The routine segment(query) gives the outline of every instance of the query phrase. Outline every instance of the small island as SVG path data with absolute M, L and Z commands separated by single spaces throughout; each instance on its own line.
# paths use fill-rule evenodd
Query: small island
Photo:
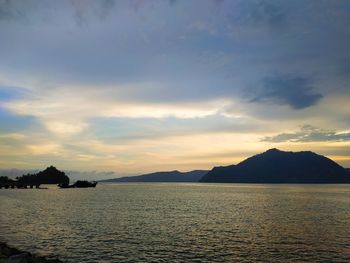
M 45 184 L 55 184 L 62 188 L 83 188 L 96 187 L 97 183 L 96 181 L 91 182 L 82 180 L 78 180 L 73 184 L 69 185 L 70 179 L 63 171 L 59 171 L 55 166 L 51 166 L 46 168 L 46 169 L 35 174 L 27 174 L 16 178 L 16 180 L 11 179 L 6 176 L 0 176 L 0 189 L 3 188 L 7 189 L 9 188 L 13 189 L 16 188 L 21 189 L 34 188 L 40 188 L 40 185 Z
M 62 171 L 60 171 L 55 167 L 51 165 L 44 170 L 37 173 L 23 175 L 19 177 L 16 177 L 16 180 L 11 179 L 6 176 L 0 176 L 0 188 L 16 188 L 20 189 L 31 188 L 39 188 L 43 184 L 69 184 L 70 178 Z

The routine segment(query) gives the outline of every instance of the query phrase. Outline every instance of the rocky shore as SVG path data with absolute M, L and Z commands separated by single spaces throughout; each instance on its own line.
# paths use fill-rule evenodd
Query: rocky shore
M 63 263 L 63 262 L 57 259 L 47 259 L 44 257 L 33 255 L 29 252 L 21 251 L 15 248 L 8 246 L 6 243 L 0 242 L 0 263 Z

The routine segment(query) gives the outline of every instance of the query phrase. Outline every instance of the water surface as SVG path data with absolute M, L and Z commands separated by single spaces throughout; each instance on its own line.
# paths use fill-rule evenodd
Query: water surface
M 0 190 L 0 240 L 26 250 L 48 256 L 58 255 L 61 259 L 70 262 L 182 261 L 221 262 L 225 261 L 270 262 L 350 262 L 350 185 L 266 185 L 224 184 L 138 183 L 100 184 L 94 189 L 49 189 L 45 190 L 31 189 Z

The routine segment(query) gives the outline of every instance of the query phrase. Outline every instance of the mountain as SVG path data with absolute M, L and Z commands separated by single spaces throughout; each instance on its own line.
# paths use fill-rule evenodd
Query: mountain
M 188 172 L 181 172 L 174 170 L 176 171 L 172 171 L 158 172 L 142 175 L 117 178 L 112 179 L 102 180 L 102 182 L 197 182 L 209 171 L 203 170 L 196 170 Z
M 295 152 L 286 152 L 275 149 L 271 149 L 263 153 L 251 157 L 236 165 L 232 165 L 220 167 L 215 167 L 202 178 L 199 182 L 232 183 L 350 183 L 350 174 L 342 167 L 335 162 L 321 155 L 309 151 Z
M 20 177 L 16 177 L 19 183 L 23 183 L 32 184 L 30 183 L 37 184 L 69 184 L 69 178 L 64 172 L 60 171 L 55 167 L 54 166 L 50 166 L 43 171 L 41 171 L 35 174 L 30 174 L 24 175 Z

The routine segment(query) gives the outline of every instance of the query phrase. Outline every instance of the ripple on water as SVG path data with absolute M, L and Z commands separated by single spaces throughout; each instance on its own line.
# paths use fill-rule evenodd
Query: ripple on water
M 350 261 L 350 185 L 254 185 L 224 184 L 220 185 L 202 184 L 100 184 L 96 189 L 0 190 L 0 238 L 15 246 L 48 256 L 58 255 L 69 262 L 168 261 L 206 262 L 245 261 L 301 262 L 305 261 L 322 262 L 328 261 L 339 262 Z

